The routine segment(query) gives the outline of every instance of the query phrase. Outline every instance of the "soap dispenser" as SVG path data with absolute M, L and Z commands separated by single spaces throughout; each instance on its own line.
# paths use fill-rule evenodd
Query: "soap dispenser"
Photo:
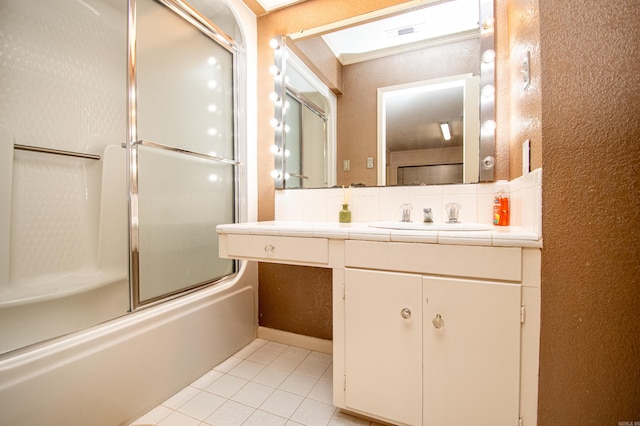
M 509 199 L 507 191 L 508 182 L 503 180 L 496 183 L 497 187 L 496 193 L 494 197 L 493 208 L 493 224 L 499 226 L 509 226 Z

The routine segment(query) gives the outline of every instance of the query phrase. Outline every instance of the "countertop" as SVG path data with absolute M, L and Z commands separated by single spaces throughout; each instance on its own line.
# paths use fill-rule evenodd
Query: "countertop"
M 262 221 L 217 225 L 217 233 L 225 234 L 264 235 L 277 236 L 298 237 L 391 242 L 403 242 L 437 244 L 484 246 L 507 247 L 525 247 L 542 248 L 542 239 L 538 234 L 528 229 L 513 227 L 502 227 L 494 226 L 489 230 L 473 231 L 403 230 L 370 227 L 368 223 L 356 222 L 345 224 L 334 222 L 291 221 Z

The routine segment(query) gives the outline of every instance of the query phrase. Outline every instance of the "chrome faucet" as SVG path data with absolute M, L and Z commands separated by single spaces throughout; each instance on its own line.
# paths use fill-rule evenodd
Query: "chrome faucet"
M 431 208 L 425 208 L 423 209 L 424 217 L 423 222 L 426 223 L 433 223 L 433 216 Z

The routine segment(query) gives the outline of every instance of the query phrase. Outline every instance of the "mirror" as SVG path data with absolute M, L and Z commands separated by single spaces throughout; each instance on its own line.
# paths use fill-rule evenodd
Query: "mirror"
M 493 49 L 493 2 L 484 0 L 422 1 L 407 2 L 373 16 L 357 17 L 367 22 L 356 25 L 353 19 L 329 26 L 297 32 L 281 41 L 285 52 L 280 69 L 285 77 L 291 61 L 287 57 L 294 57 L 332 93 L 337 94 L 336 110 L 327 112 L 325 151 L 331 150 L 331 128 L 336 129 L 335 157 L 326 159 L 325 174 L 335 173 L 335 182 L 325 179 L 326 186 L 355 184 L 367 186 L 408 184 L 469 183 L 493 180 L 494 135 L 495 131 L 493 89 L 495 53 Z M 445 119 L 420 108 L 404 108 L 398 117 L 393 115 L 394 103 L 407 106 L 408 102 L 392 96 L 393 90 L 426 91 L 419 88 L 448 78 L 463 81 L 461 75 L 470 76 L 469 83 L 459 83 L 462 90 L 462 107 L 460 116 Z M 452 135 L 449 146 L 460 152 L 456 160 L 445 158 L 443 163 L 436 162 L 435 150 L 442 151 L 443 135 L 439 131 L 442 123 L 447 123 Z M 426 159 L 424 163 L 418 163 L 414 154 L 412 161 L 406 164 L 390 163 L 394 158 L 411 156 L 411 151 L 417 151 Z M 292 187 L 286 183 L 285 171 L 276 178 L 276 188 Z M 357 33 L 375 26 L 382 38 Z M 425 175 L 443 175 L 456 175 L 455 179 L 425 179 Z M 327 63 L 327 51 L 340 61 L 336 66 Z M 430 34 L 433 28 L 452 29 L 453 33 Z M 430 16 L 440 9 L 448 13 L 449 18 Z M 420 127 L 410 133 L 408 124 L 416 120 Z M 284 158 L 279 165 L 276 159 L 276 170 L 287 170 Z M 373 49 L 358 45 L 367 40 L 372 41 Z M 286 109 L 282 108 L 281 123 L 287 122 Z M 409 118 L 411 111 L 420 113 L 420 119 Z M 422 128 L 421 147 L 415 133 Z M 276 144 L 284 144 L 285 136 L 279 139 L 276 131 Z M 450 100 L 445 102 L 460 104 L 460 89 L 457 101 Z M 435 140 L 434 134 L 439 134 L 440 142 Z M 446 109 L 440 104 L 435 111 Z M 428 116 L 433 116 L 433 122 L 427 122 Z M 436 169 L 449 169 L 446 173 Z

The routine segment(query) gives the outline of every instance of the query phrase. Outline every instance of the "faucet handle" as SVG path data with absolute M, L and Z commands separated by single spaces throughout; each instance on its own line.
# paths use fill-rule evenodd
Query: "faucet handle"
M 413 208 L 413 206 L 412 205 L 407 203 L 408 204 L 402 204 L 401 207 L 401 222 L 411 222 L 411 212 Z

